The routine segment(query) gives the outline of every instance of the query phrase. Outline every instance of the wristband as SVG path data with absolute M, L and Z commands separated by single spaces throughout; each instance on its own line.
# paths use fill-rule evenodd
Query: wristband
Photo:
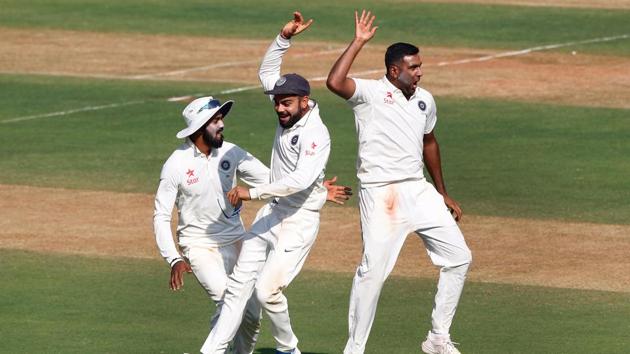
M 171 264 L 169 264 L 171 268 L 178 262 L 181 261 L 183 261 L 183 258 L 182 257 L 178 257 L 174 259 L 169 263 Z

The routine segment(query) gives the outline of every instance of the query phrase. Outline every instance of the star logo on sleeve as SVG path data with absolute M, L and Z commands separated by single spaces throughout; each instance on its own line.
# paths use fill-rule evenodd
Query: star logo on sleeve
M 190 169 L 188 169 L 186 173 L 188 176 L 189 177 L 193 177 L 194 175 L 194 170 Z
M 318 145 L 314 142 L 312 142 L 311 147 L 310 145 L 311 150 L 308 150 L 304 153 L 308 156 L 312 156 L 315 155 L 315 149 Z

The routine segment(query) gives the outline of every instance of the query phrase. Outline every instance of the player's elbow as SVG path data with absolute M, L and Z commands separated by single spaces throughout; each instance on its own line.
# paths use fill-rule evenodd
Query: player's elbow
M 341 88 L 340 80 L 335 77 L 333 76 L 335 75 L 330 74 L 327 79 L 326 84 L 327 88 L 331 91 L 336 94 L 339 94 L 339 92 Z
M 349 99 L 351 97 L 354 90 L 349 83 L 350 79 L 344 78 L 340 78 L 331 73 L 328 77 L 326 83 L 327 88 L 332 92 L 341 97 L 345 99 Z

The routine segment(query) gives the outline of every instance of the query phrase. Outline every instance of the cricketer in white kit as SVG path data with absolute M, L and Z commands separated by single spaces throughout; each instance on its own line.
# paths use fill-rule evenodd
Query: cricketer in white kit
M 321 120 L 317 103 L 309 99 L 310 86 L 304 78 L 296 74 L 279 75 L 283 57 L 290 45 L 289 38 L 307 28 L 311 22 L 304 23 L 301 15 L 296 12 L 294 20 L 289 22 L 272 43 L 265 55 L 260 68 L 259 76 L 266 94 L 273 95 L 274 107 L 279 119 L 274 141 L 271 160 L 271 183 L 249 189 L 237 187 L 227 195 L 233 203 L 251 199 L 271 199 L 270 203 L 261 208 L 243 244 L 241 252 L 228 283 L 222 311 L 218 321 L 201 349 L 201 353 L 224 353 L 228 343 L 237 331 L 246 302 L 254 291 L 271 322 L 273 335 L 277 343 L 277 353 L 301 353 L 297 347 L 298 340 L 291 326 L 286 298 L 282 292 L 299 273 L 314 242 L 319 228 L 319 211 L 326 200 L 326 191 L 322 185 L 325 167 L 330 153 L 330 137 L 326 127 Z
M 182 112 L 188 127 L 178 133 L 176 137 L 187 139 L 180 147 L 174 151 L 163 166 L 155 199 L 154 226 L 157 245 L 163 258 L 172 266 L 170 286 L 174 291 L 180 289 L 183 284 L 183 273 L 191 270 L 217 307 L 209 325 L 215 324 L 222 307 L 222 302 L 228 278 L 239 254 L 238 243 L 246 233 L 238 209 L 233 208 L 225 194 L 235 186 L 237 177 L 249 184 L 256 185 L 267 183 L 269 176 L 269 169 L 253 156 L 234 144 L 223 141 L 223 120 L 230 110 L 233 102 L 229 101 L 222 104 L 211 97 L 202 97 L 191 102 Z M 258 302 L 252 298 L 247 304 L 243 322 L 234 340 L 233 353 L 248 354 L 253 352 L 259 331 L 261 310 Z M 171 227 L 171 217 L 174 204 L 178 210 L 177 236 L 184 258 L 179 253 L 172 236 Z
M 352 284 L 349 313 L 349 335 L 344 354 L 364 353 L 383 283 L 391 272 L 408 233 L 414 232 L 420 236 L 433 263 L 441 268 L 432 316 L 432 327 L 421 347 L 424 352 L 432 354 L 460 353 L 451 340 L 449 331 L 457 307 L 471 259 L 471 253 L 456 222 L 462 215 L 460 206 L 448 196 L 442 177 L 439 147 L 434 133 L 437 117 L 435 101 L 429 92 L 416 85 L 422 76 L 420 55 L 417 47 L 404 43 L 396 43 L 388 48 L 385 58 L 387 74 L 379 80 L 348 79 L 348 72 L 356 56 L 366 42 L 374 36 L 377 27 L 373 26 L 374 17 L 364 11 L 360 17 L 355 11 L 355 38 L 334 65 L 326 82 L 330 90 L 348 101 L 354 112 L 359 145 L 358 150 L 357 175 L 360 181 L 360 211 L 363 246 L 363 255 Z M 436 187 L 425 180 L 423 170 L 425 165 Z
M 183 273 L 192 271 L 199 282 L 217 306 L 215 313 L 211 320 L 211 327 L 215 324 L 221 310 L 228 277 L 234 266 L 239 253 L 239 243 L 246 234 L 240 216 L 240 206 L 234 209 L 227 197 L 227 193 L 235 187 L 237 177 L 253 186 L 267 184 L 270 179 L 270 170 L 256 158 L 238 146 L 223 140 L 224 120 L 234 102 L 228 101 L 223 104 L 211 97 L 202 97 L 191 102 L 182 112 L 188 127 L 178 133 L 177 137 L 187 140 L 171 155 L 162 168 L 159 185 L 155 200 L 154 223 L 156 241 L 161 254 L 171 267 L 170 288 L 176 291 L 183 286 Z M 252 297 L 247 304 L 242 323 L 234 339 L 232 354 L 252 353 L 259 331 L 261 309 L 258 300 Z M 323 182 L 327 192 L 326 200 L 341 204 L 351 196 L 350 188 L 334 184 L 335 178 Z M 171 212 L 176 204 L 178 212 L 178 225 L 177 230 L 178 242 L 184 257 L 178 251 L 171 233 Z

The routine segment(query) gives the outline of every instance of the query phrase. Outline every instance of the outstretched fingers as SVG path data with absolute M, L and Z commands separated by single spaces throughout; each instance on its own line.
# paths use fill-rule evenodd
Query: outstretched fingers
M 355 34 L 356 38 L 363 41 L 367 41 L 371 39 L 374 35 L 378 26 L 373 26 L 376 16 L 372 15 L 371 11 L 362 10 L 360 18 L 357 11 L 355 11 Z

